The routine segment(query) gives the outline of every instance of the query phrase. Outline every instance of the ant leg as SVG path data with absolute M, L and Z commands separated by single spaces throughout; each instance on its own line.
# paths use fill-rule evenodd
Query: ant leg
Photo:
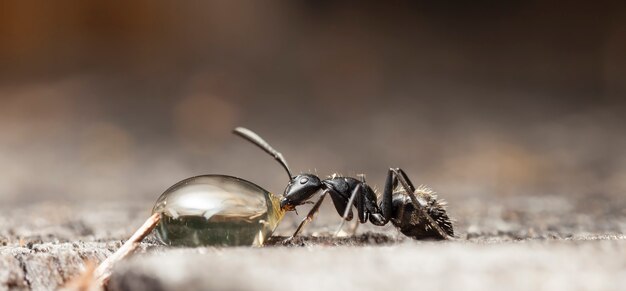
M 380 210 L 374 213 L 370 213 L 370 222 L 375 225 L 382 226 L 387 224 L 395 216 L 401 222 L 404 214 L 404 208 L 401 207 L 398 209 L 399 213 L 395 214 L 393 212 L 393 192 L 398 183 L 397 174 L 394 169 L 390 168 L 387 173 L 387 177 L 384 186 L 382 195 L 378 204 L 378 207 Z M 412 185 L 410 181 L 407 184 L 410 188 Z
M 398 172 L 407 183 L 415 192 L 416 188 L 406 174 L 401 168 L 398 168 L 396 169 Z
M 344 216 L 345 211 L 348 211 L 346 221 L 347 219 L 349 221 L 353 219 L 353 214 L 351 208 L 352 207 L 348 207 L 348 201 L 351 197 L 346 197 L 333 189 L 334 188 L 327 188 L 336 210 L 339 215 Z
M 318 200 L 314 205 L 307 215 L 301 222 L 291 237 L 286 240 L 291 240 L 300 233 L 304 225 L 313 220 L 314 216 L 318 211 L 320 207 L 328 192 L 326 189 L 320 196 Z
M 410 180 L 402 170 L 398 168 L 394 169 L 390 169 L 394 173 L 396 177 L 405 189 L 415 208 L 421 210 L 422 214 L 426 219 L 431 227 L 436 230 L 443 239 L 449 239 L 451 238 L 436 222 L 428 213 L 426 209 L 428 204 L 423 200 L 419 199 L 415 196 L 415 188 Z
M 355 236 L 358 228 L 360 224 L 360 222 L 359 221 L 355 221 L 354 225 L 351 229 L 350 231 L 351 235 L 351 236 Z
M 361 184 L 358 184 L 353 191 L 344 212 L 342 216 L 342 221 L 336 231 L 334 235 L 336 237 L 339 233 L 348 219 L 347 219 L 350 213 L 351 209 L 352 206 L 359 192 L 361 192 Z M 360 209 L 364 207 L 357 207 L 358 210 L 361 211 Z M 355 222 L 358 224 L 359 222 L 360 221 Z M 361 216 L 360 213 L 359 211 L 359 216 Z
M 383 217 L 386 220 L 383 222 L 387 223 L 391 218 L 393 214 L 393 209 L 392 200 L 394 181 L 395 181 L 394 177 L 394 173 L 392 169 L 389 169 L 386 180 L 383 192 L 381 201 L 379 206 L 381 210 Z

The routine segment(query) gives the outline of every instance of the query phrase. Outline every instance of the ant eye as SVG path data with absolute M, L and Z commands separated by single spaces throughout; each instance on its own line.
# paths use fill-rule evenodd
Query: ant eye
M 299 184 L 304 184 L 308 182 L 309 179 L 306 177 L 302 177 L 304 178 L 301 178 L 299 182 L 301 183 Z

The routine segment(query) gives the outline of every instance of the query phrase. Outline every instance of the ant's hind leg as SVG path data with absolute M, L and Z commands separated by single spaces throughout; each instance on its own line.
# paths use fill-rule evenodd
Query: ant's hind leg
M 416 188 L 406 174 L 401 168 L 397 168 L 396 170 L 413 191 L 417 190 L 416 189 Z
M 431 227 L 436 230 L 439 235 L 444 239 L 452 239 L 436 222 L 430 215 L 427 211 L 427 202 L 417 198 L 414 193 L 415 193 L 415 188 L 410 180 L 406 175 L 403 170 L 397 168 L 395 169 L 391 169 L 395 175 L 398 180 L 406 191 L 408 195 L 415 207 L 415 208 L 420 210 L 425 218 L 428 222 Z
M 312 221 L 315 215 L 319 210 L 320 207 L 328 192 L 329 191 L 324 191 L 320 196 L 318 200 L 314 205 L 306 216 L 301 222 L 291 237 L 287 239 L 287 242 L 291 240 L 300 233 L 302 229 L 308 222 Z

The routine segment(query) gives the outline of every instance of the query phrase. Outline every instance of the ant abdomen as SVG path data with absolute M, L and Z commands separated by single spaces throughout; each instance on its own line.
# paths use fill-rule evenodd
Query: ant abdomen
M 438 231 L 430 226 L 428 221 L 421 211 L 417 210 L 404 189 L 396 189 L 393 194 L 393 209 L 394 216 L 391 220 L 394 225 L 406 236 L 416 239 L 443 239 Z M 423 187 L 418 187 L 414 193 L 416 198 L 426 202 L 426 211 L 441 229 L 450 237 L 454 237 L 454 233 L 452 221 L 447 214 L 446 209 L 447 204 L 444 200 L 438 199 L 436 194 L 429 188 Z

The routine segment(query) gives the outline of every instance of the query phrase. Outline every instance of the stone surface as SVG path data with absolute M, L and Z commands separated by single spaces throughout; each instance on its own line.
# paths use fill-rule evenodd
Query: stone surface
M 153 236 L 145 240 L 140 253 L 117 265 L 110 283 L 110 290 L 274 290 L 278 289 L 325 290 L 376 290 L 392 288 L 398 290 L 559 290 L 619 290 L 626 282 L 626 214 L 623 200 L 595 197 L 591 203 L 583 197 L 527 196 L 502 198 L 497 203 L 486 203 L 478 198 L 459 203 L 451 201 L 450 212 L 457 221 L 455 226 L 458 239 L 454 241 L 416 241 L 406 238 L 391 226 L 377 227 L 366 224 L 359 227 L 357 236 L 329 237 L 340 220 L 331 205 L 325 204 L 318 218 L 305 229 L 304 235 L 290 242 L 283 241 L 295 228 L 300 218 L 290 213 L 279 227 L 274 238 L 263 248 L 172 248 L 159 245 Z M 121 244 L 150 214 L 150 202 L 127 203 L 122 204 L 74 205 L 38 203 L 14 209 L 0 208 L 0 290 L 47 290 L 56 289 L 79 275 L 90 264 L 97 264 L 117 249 Z
M 593 242 L 583 241 L 559 241 L 520 243 L 507 243 L 487 246 L 482 244 L 459 242 L 448 243 L 407 241 L 402 243 L 376 247 L 367 246 L 355 247 L 317 247 L 288 249 L 280 248 L 255 249 L 239 248 L 226 251 L 214 249 L 181 249 L 138 256 L 118 266 L 110 285 L 112 290 L 343 290 L 622 290 L 626 280 L 626 240 Z

